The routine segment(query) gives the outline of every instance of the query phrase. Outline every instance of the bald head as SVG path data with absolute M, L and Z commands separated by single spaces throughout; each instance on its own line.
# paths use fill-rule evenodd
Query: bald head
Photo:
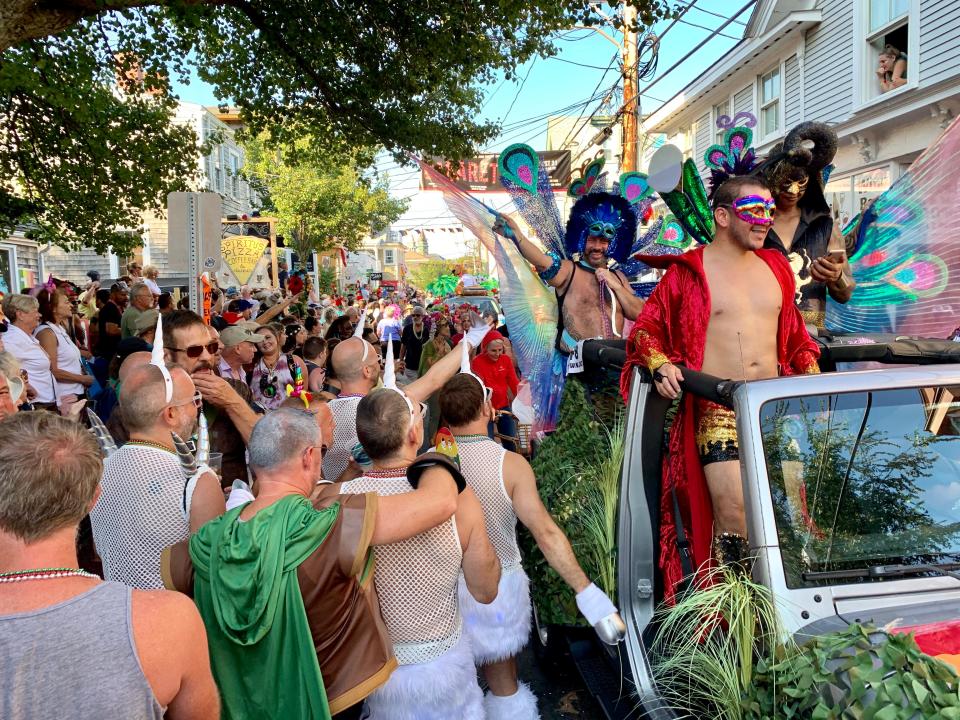
M 166 399 L 166 386 L 160 369 L 148 363 L 135 367 L 128 371 L 127 378 L 121 387 L 120 404 L 124 424 L 130 433 L 150 432 L 162 423 L 161 414 L 168 405 L 175 404 L 192 397 L 194 393 L 193 382 L 183 369 L 175 366 L 169 370 L 173 383 L 173 398 L 169 404 Z
M 331 359 L 336 377 L 343 382 L 356 382 L 367 376 L 371 381 L 370 385 L 371 389 L 376 383 L 379 367 L 378 352 L 366 341 L 352 336 L 350 339 L 342 341 L 334 348 Z M 375 362 L 378 372 L 373 372 L 372 366 Z M 362 357 L 366 348 L 366 360 Z M 365 372 L 366 367 L 371 369 Z M 372 378 L 368 377 L 372 374 Z
M 126 382 L 127 378 L 132 371 L 137 368 L 149 364 L 151 357 L 151 353 L 144 351 L 131 353 L 123 362 L 120 367 L 118 376 L 121 386 Z

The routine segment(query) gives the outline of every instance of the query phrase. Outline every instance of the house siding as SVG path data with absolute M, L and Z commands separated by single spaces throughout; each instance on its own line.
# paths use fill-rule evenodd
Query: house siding
M 803 120 L 803 80 L 799 61 L 797 56 L 793 54 L 785 63 L 785 83 L 784 87 L 785 117 L 785 128 L 791 128 Z
M 804 121 L 836 122 L 847 118 L 853 110 L 854 29 L 853 24 L 853 0 L 825 0 L 818 5 L 823 14 L 822 22 L 808 32 L 804 65 Z M 792 125 L 788 119 L 787 126 Z
M 697 167 L 702 175 L 706 174 L 706 167 L 703 160 L 704 153 L 711 143 L 711 139 L 712 135 L 711 130 L 710 113 L 708 112 L 696 121 L 695 125 L 693 154 Z
M 60 279 L 64 279 L 82 286 L 88 282 L 87 272 L 93 270 L 99 272 L 102 281 L 112 278 L 109 257 L 97 254 L 94 250 L 89 248 L 67 251 L 58 246 L 52 246 L 45 254 L 44 260 L 45 270 Z
M 734 106 L 733 108 L 734 114 L 743 112 L 756 113 L 753 105 L 754 99 L 754 90 L 752 85 L 748 85 L 737 91 L 734 97 Z
M 921 3 L 920 16 L 920 28 L 924 31 L 919 35 L 920 65 L 919 71 L 921 85 L 930 85 L 956 75 L 960 72 L 960 9 L 960 4 L 954 0 L 925 0 Z M 911 27 L 911 32 L 916 31 Z

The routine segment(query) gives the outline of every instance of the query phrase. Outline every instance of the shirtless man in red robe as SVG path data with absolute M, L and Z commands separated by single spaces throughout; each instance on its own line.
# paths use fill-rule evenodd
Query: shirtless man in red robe
M 774 200 L 763 181 L 752 177 L 735 177 L 720 185 L 713 198 L 715 237 L 709 246 L 681 255 L 644 258 L 649 264 L 669 268 L 640 315 L 628 344 L 628 362 L 622 380 L 626 392 L 634 364 L 643 364 L 654 374 L 656 390 L 665 398 L 677 398 L 683 376 L 678 364 L 722 378 L 750 380 L 817 371 L 818 352 L 794 303 L 794 280 L 791 268 L 780 253 L 762 248 L 773 218 Z M 695 568 L 709 560 L 712 540 L 716 559 L 735 560 L 747 554 L 746 531 L 735 421 L 732 410 L 686 394 L 671 436 L 671 453 L 661 497 L 661 518 L 674 517 L 671 488 L 676 491 L 684 524 L 690 540 Z M 668 520 L 662 524 L 660 562 L 669 599 L 682 575 L 674 525 Z

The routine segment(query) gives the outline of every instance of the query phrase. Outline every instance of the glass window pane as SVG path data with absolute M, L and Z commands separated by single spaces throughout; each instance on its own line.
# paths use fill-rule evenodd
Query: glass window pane
M 779 70 L 775 70 L 761 78 L 762 89 L 761 92 L 761 103 L 765 103 L 770 100 L 778 98 L 780 93 L 780 81 Z
M 890 19 L 889 4 L 890 0 L 870 0 L 869 13 L 869 26 L 871 32 L 886 24 Z
M 779 126 L 779 103 L 775 102 L 762 110 L 762 125 L 764 137 L 777 131 Z

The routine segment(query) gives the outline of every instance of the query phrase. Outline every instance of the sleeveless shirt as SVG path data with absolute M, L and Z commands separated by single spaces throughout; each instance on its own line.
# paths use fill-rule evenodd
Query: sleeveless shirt
M 133 636 L 131 613 L 132 589 L 118 583 L 104 582 L 83 593 L 51 606 L 0 617 L 0 716 L 6 720 L 41 720 L 58 717 L 68 717 L 78 720 L 101 720 L 105 718 L 123 718 L 127 720 L 162 720 L 165 709 L 157 701 L 142 669 Z
M 455 523 L 455 517 L 451 517 L 439 525 L 405 541 L 376 547 L 374 580 L 384 620 L 394 646 L 395 655 L 400 665 L 423 663 L 436 659 L 454 647 L 460 639 L 462 626 L 457 590 L 463 555 Z M 342 484 L 341 492 L 348 494 L 375 492 L 382 496 L 396 495 L 413 491 L 403 470 L 401 475 L 389 477 L 364 476 Z
M 58 369 L 80 375 L 84 374 L 82 367 L 80 350 L 63 327 L 57 324 L 48 322 L 39 326 L 33 335 L 37 336 L 42 329 L 49 329 L 55 336 L 57 343 L 57 361 Z M 72 394 L 82 397 L 85 392 L 85 386 L 79 383 L 70 381 L 61 381 L 54 378 L 55 394 L 58 400 L 65 395 Z
M 335 482 L 347 467 L 353 447 L 359 442 L 356 430 L 357 407 L 362 397 L 351 396 L 336 398 L 328 402 L 328 406 L 333 416 L 335 425 L 333 443 L 325 455 L 322 466 L 323 478 L 329 482 Z
M 486 530 L 505 574 L 521 565 L 521 555 L 518 547 L 516 533 L 517 517 L 504 485 L 503 470 L 506 451 L 501 445 L 488 439 L 456 438 L 461 462 L 461 468 L 468 485 L 474 490 L 484 511 Z
M 185 481 L 177 456 L 172 452 L 149 446 L 128 443 L 116 451 L 105 463 L 101 482 L 102 494 L 89 514 L 96 548 L 102 560 L 105 578 L 141 589 L 160 589 L 164 587 L 160 570 L 160 560 L 163 549 L 188 538 L 189 525 L 182 509 Z
M 274 410 L 280 407 L 287 398 L 285 388 L 287 384 L 293 384 L 293 370 L 291 366 L 292 358 L 287 354 L 281 352 L 273 369 L 269 371 L 262 357 L 253 368 L 249 385 L 254 400 L 268 410 Z M 261 387 L 261 383 L 266 387 L 270 386 L 274 387 L 274 395 L 267 395 Z

